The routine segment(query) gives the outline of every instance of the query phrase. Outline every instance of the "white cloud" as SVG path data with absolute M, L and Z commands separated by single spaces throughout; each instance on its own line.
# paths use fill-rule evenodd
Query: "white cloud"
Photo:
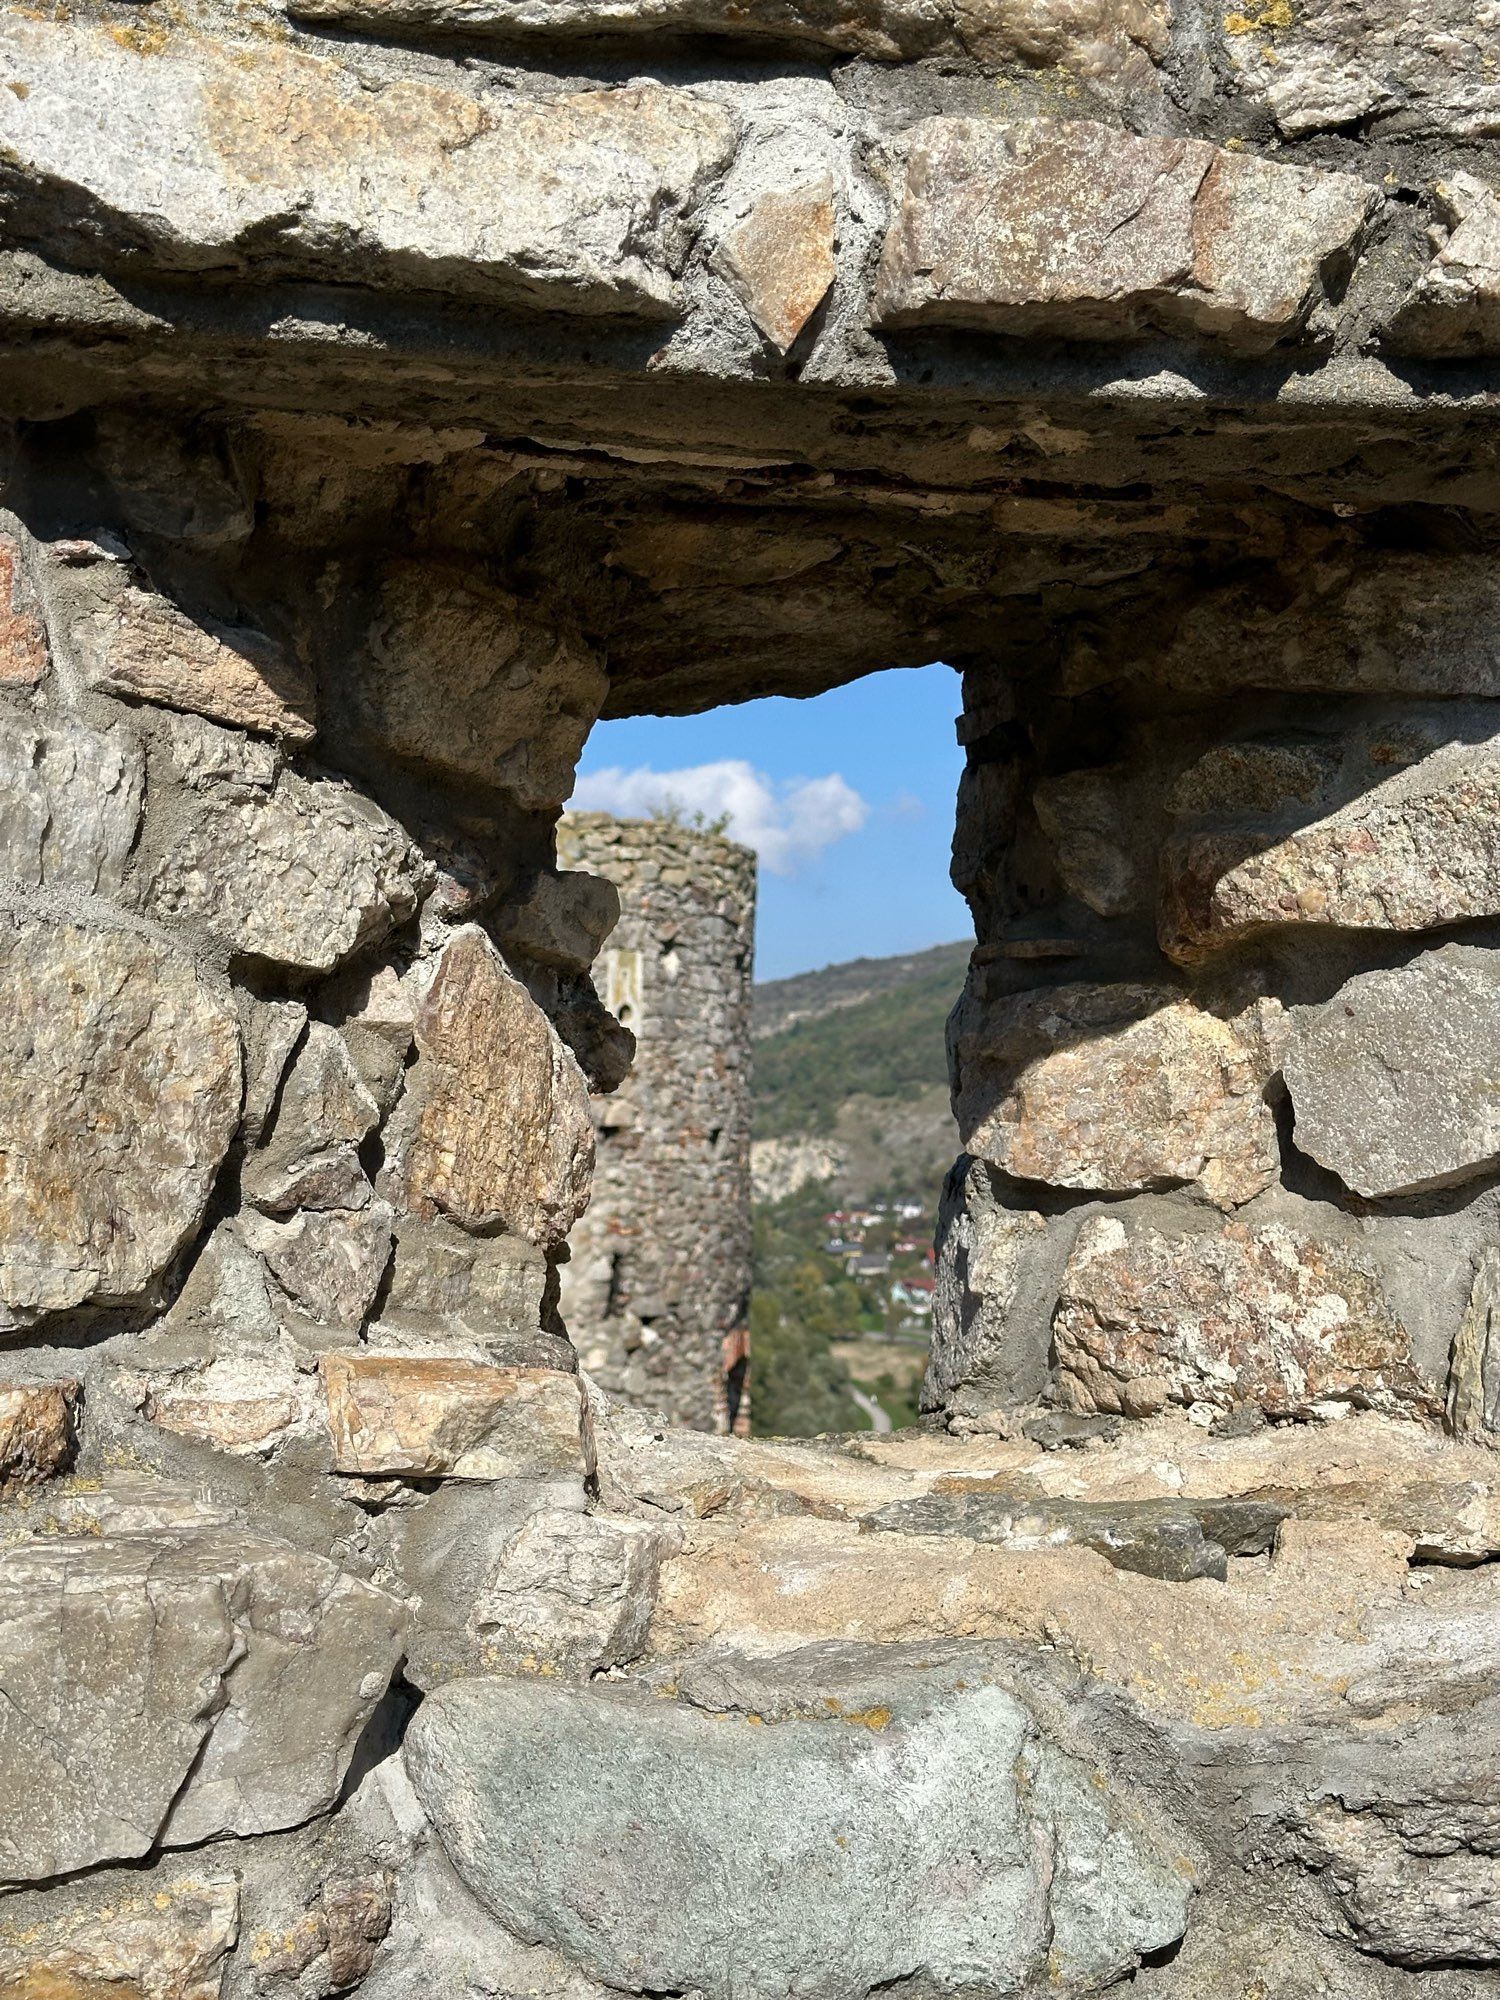
M 643 816 L 667 807 L 712 819 L 727 815 L 729 835 L 754 848 L 766 870 L 784 876 L 827 846 L 862 829 L 870 815 L 867 803 L 838 773 L 807 780 L 774 780 L 744 759 L 726 759 L 693 767 L 659 772 L 648 767 L 603 769 L 580 777 L 570 803 L 579 810 L 601 810 L 624 816 Z

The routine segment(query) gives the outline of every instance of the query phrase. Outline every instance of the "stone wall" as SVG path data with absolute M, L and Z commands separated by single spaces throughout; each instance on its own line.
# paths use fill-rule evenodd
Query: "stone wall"
M 611 882 L 620 895 L 621 919 L 595 964 L 594 979 L 606 1007 L 636 1038 L 632 1072 L 614 1093 L 593 1098 L 596 1146 L 592 1201 L 570 1237 L 571 1259 L 563 1271 L 562 1310 L 583 1368 L 606 1392 L 699 1430 L 749 1432 L 749 1393 L 751 988 L 754 944 L 755 860 L 751 851 L 711 832 L 662 820 L 620 820 L 598 813 L 569 813 L 557 830 L 560 860 Z
M 888 0 L 852 14 L 812 0 L 85 0 L 0 15 L 0 764 L 0 1354 L 0 1993 L 220 2000 L 698 1996 L 708 2000 L 1032 2000 L 1493 2000 L 1500 1988 L 1500 1521 L 1496 1510 L 1494 709 L 1500 697 L 1499 100 L 1489 0 L 1284 0 L 1227 15 L 1189 0 Z M 920 1432 L 800 1445 L 707 1435 L 623 1406 L 579 1372 L 557 1294 L 594 1171 L 591 1099 L 625 1082 L 633 1043 L 589 977 L 618 909 L 608 884 L 557 865 L 554 828 L 594 720 L 816 690 L 940 657 L 964 669 L 967 758 L 954 847 L 978 942 L 952 1041 L 961 1159 L 944 1212 L 942 1321 Z

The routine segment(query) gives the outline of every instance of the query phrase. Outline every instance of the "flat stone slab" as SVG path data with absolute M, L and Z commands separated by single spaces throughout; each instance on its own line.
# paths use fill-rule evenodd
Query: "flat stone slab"
M 1018 1995 L 1042 1980 L 1058 1995 L 1094 1993 L 1182 1934 L 1194 1875 L 1181 1847 L 1095 1765 L 1054 1740 L 1025 1701 L 973 1658 L 942 1668 L 859 1648 L 829 1648 L 715 1676 L 687 1702 L 600 1681 L 584 1689 L 492 1678 L 450 1682 L 427 1697 L 406 1740 L 407 1767 L 456 1867 L 483 1903 L 524 1939 L 558 1948 L 596 1977 L 625 1990 L 700 1990 L 712 2000 L 852 2000 L 898 1981 L 917 1980 L 923 1993 Z
M 1220 337 L 1243 351 L 1263 351 L 1299 331 L 1325 291 L 1325 274 L 1354 255 L 1379 198 L 1376 190 L 1353 176 L 1279 165 L 1193 140 L 1132 136 L 1098 123 L 1047 119 L 1008 121 L 936 117 L 919 123 L 907 137 L 904 191 L 876 273 L 875 319 L 883 327 L 969 328 L 1018 335 L 1117 340 L 1147 329 Z
M 1500 1165 L 1500 952 L 1451 944 L 1396 970 L 1370 972 L 1351 979 L 1323 1006 L 1296 1011 L 1283 1070 L 1294 1108 L 1296 1145 L 1366 1197 L 1395 1196 L 1462 1184 Z
M 9 14 L 0 43 L 0 133 L 11 189 L 21 191 L 32 223 L 56 234 L 181 271 L 297 275 L 583 311 L 670 317 L 676 274 L 690 242 L 683 218 L 732 151 L 733 123 L 727 112 L 690 92 L 646 84 L 532 101 L 452 73 L 447 81 L 365 75 L 355 55 L 310 54 L 263 33 L 235 42 L 180 24 L 51 23 Z

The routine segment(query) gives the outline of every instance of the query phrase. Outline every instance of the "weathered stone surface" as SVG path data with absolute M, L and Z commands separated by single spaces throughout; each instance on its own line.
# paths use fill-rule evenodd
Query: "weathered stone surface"
M 908 1534 L 961 1536 L 978 1543 L 1033 1550 L 1074 1545 L 1091 1549 L 1115 1567 L 1169 1581 L 1226 1580 L 1229 1556 L 1266 1555 L 1291 1507 L 1278 1502 L 1244 1499 L 1209 1502 L 1042 1499 L 1016 1490 L 998 1479 L 966 1482 L 956 1477 L 929 1494 L 886 1504 L 865 1518 L 871 1530 Z
M 463 1353 L 468 1359 L 557 1366 L 569 1350 L 542 1327 L 549 1272 L 543 1250 L 514 1234 L 474 1237 L 444 1218 L 397 1216 L 394 1252 L 378 1324 L 380 1346 L 419 1353 L 425 1348 L 444 1355 Z
M 1487 1432 L 1500 1432 L 1500 1327 L 1496 1321 L 1500 1308 L 1500 1251 L 1486 1247 L 1479 1255 L 1469 1304 L 1455 1337 L 1450 1363 L 1447 1406 L 1448 1427 L 1459 1437 L 1475 1437 Z
M 24 688 L 39 684 L 50 664 L 50 646 L 35 594 L 24 567 L 23 544 L 18 536 L 0 528 L 0 684 Z
M 340 1032 L 364 1086 L 385 1116 L 400 1093 L 406 1060 L 412 1045 L 422 981 L 420 966 L 401 972 L 389 964 L 369 970 L 356 970 L 342 978 L 325 998 L 338 1016 Z
M 507 1548 L 472 1616 L 487 1659 L 530 1667 L 547 1666 L 581 1677 L 633 1660 L 644 1650 L 663 1557 L 681 1538 L 666 1524 L 551 1508 L 533 1515 Z
M 858 1996 L 911 1977 L 933 1993 L 1020 1994 L 1041 1977 L 1066 1996 L 1096 1992 L 1182 1933 L 1194 1873 L 1176 1841 L 1133 1809 L 1099 1768 L 1055 1741 L 1024 1702 L 971 1657 L 951 1668 L 824 1648 L 763 1669 L 730 1660 L 708 1676 L 701 1709 L 602 1681 L 584 1689 L 485 1679 L 453 1682 L 428 1696 L 406 1740 L 407 1767 L 458 1871 L 484 1903 L 526 1939 L 556 1947 L 614 1987 L 696 1989 L 710 1996 Z M 923 1884 L 922 1895 L 891 1899 L 891 1881 Z
M 239 1882 L 232 1873 L 147 1879 L 140 1890 L 71 1912 L 45 1925 L 26 1924 L 19 1937 L 0 1919 L 0 2000 L 153 2000 L 219 2000 L 226 1962 L 238 1938 Z
M 191 617 L 165 597 L 133 585 L 115 565 L 98 565 L 90 573 L 97 581 L 97 608 L 70 622 L 69 632 L 86 684 L 97 691 L 195 713 L 218 722 L 298 742 L 309 742 L 315 733 L 315 703 L 311 679 L 286 649 L 256 630 Z
M 394 565 L 384 582 L 380 615 L 370 635 L 371 670 L 362 683 L 361 698 L 371 731 L 399 756 L 446 773 L 505 788 L 524 806 L 544 810 L 560 805 L 571 789 L 578 757 L 608 689 L 606 670 L 589 649 L 510 595 L 474 577 L 406 563 Z M 432 700 L 436 685 L 443 688 L 443 700 Z
M 1438 133 L 1447 138 L 1489 138 L 1500 126 L 1500 82 L 1492 64 L 1494 17 L 1487 0 L 1312 0 L 1269 0 L 1216 16 L 1218 45 L 1241 94 L 1268 110 L 1283 134 L 1298 137 L 1316 131 L 1374 127 L 1379 132 L 1409 136 Z
M 1129 337 L 1151 325 L 1175 333 L 1207 333 L 1246 350 L 1265 349 L 1302 329 L 1332 270 L 1351 260 L 1379 197 L 1353 176 L 1282 166 L 1192 140 L 1131 137 L 1103 125 L 1048 119 L 1012 122 L 934 117 L 907 134 L 904 186 L 898 213 L 885 242 L 876 282 L 875 315 L 881 327 L 967 327 L 1008 334 L 1103 339 Z
M 240 797 L 206 796 L 158 867 L 148 893 L 148 907 L 157 917 L 209 926 L 237 952 L 304 972 L 326 972 L 412 915 L 426 882 L 428 868 L 396 823 L 346 786 L 284 773 L 269 793 Z
M 381 89 L 365 91 L 356 59 L 304 52 L 268 36 L 225 42 L 183 25 L 155 25 L 149 62 L 102 26 L 16 19 L 7 28 L 6 72 L 27 88 L 7 93 L 0 124 L 11 186 L 24 189 L 33 223 L 63 236 L 88 228 L 94 249 L 140 250 L 175 270 L 281 271 L 581 311 L 665 315 L 688 241 L 686 215 L 732 145 L 730 117 L 695 93 L 647 85 L 532 100 L 467 82 L 385 77 Z M 492 200 L 495 186 L 511 191 L 502 209 Z M 170 163 L 156 140 L 172 132 Z
M 1172 1403 L 1257 1407 L 1272 1418 L 1306 1418 L 1351 1407 L 1435 1415 L 1436 1398 L 1413 1366 L 1408 1333 L 1395 1316 L 1367 1257 L 1341 1244 L 1294 1232 L 1281 1224 L 1226 1223 L 1217 1229 L 1170 1234 L 1107 1215 L 1085 1221 L 1063 1278 L 1053 1324 L 1057 1395 L 1067 1408 L 1145 1417 Z
M 703 33 L 777 43 L 810 43 L 885 60 L 929 54 L 971 54 L 987 62 L 1063 68 L 1110 93 L 1145 84 L 1167 47 L 1166 12 L 1155 0 L 1085 0 L 1064 10 L 1027 0 L 953 0 L 935 6 L 888 0 L 853 13 L 819 0 L 752 0 L 752 4 L 732 7 L 720 0 L 511 0 L 288 0 L 288 12 L 301 19 L 355 23 L 375 32 L 439 31 L 500 34 Z
M 1448 945 L 1399 969 L 1361 974 L 1346 982 L 1326 1004 L 1294 1011 L 1283 1071 L 1294 1109 L 1296 1144 L 1360 1195 L 1376 1198 L 1459 1184 L 1493 1168 L 1500 1159 L 1500 1052 L 1495 1033 L 1500 1017 L 1500 956 L 1483 948 Z
M 114 1391 L 142 1416 L 162 1430 L 237 1457 L 257 1459 L 273 1456 L 291 1435 L 313 1435 L 317 1414 L 316 1378 L 294 1356 L 286 1339 L 273 1337 L 262 1350 L 229 1336 L 224 1337 L 225 1352 L 213 1351 L 207 1359 L 168 1368 L 123 1368 L 114 1377 Z
M 52 1477 L 68 1469 L 76 1451 L 78 1413 L 83 1388 L 77 1380 L 23 1384 L 0 1384 L 0 1499 Z
M 924 1407 L 940 1408 L 957 1388 L 981 1378 L 994 1379 L 1001 1394 L 1011 1393 L 1018 1401 L 1038 1392 L 1041 1381 L 1026 1378 L 1028 1360 L 1038 1374 L 1045 1370 L 1045 1355 L 1021 1355 L 1010 1328 L 1026 1254 L 1046 1233 L 1046 1218 L 1033 1210 L 1011 1206 L 1001 1198 L 983 1161 L 961 1160 L 945 1186 L 937 1227 L 938 1256 L 931 1345 L 923 1393 Z
M 371 1970 L 380 1944 L 390 1932 L 393 1911 L 391 1885 L 383 1874 L 326 1881 L 305 1913 L 287 1931 L 251 1948 L 264 1979 L 304 1981 L 299 1991 L 308 1992 L 308 1974 L 313 1975 L 312 1991 L 322 1994 L 343 1992 L 360 1983 Z
M 836 216 L 832 178 L 826 174 L 804 185 L 767 189 L 757 196 L 747 214 L 726 232 L 714 256 L 715 267 L 737 291 L 755 325 L 779 352 L 790 348 L 827 294 L 836 274 Z
M 578 1378 L 559 1369 L 481 1364 L 451 1357 L 360 1352 L 326 1354 L 321 1362 L 338 1471 L 370 1477 L 493 1479 L 584 1472 Z
M 13 1328 L 77 1306 L 129 1303 L 145 1296 L 198 1225 L 239 1115 L 241 1086 L 240 1032 L 231 1009 L 177 948 L 133 933 L 11 916 L 0 922 L 0 958 L 7 998 L 0 1035 L 0 1323 Z
M 445 1214 L 466 1228 L 487 1232 L 498 1224 L 543 1244 L 564 1238 L 587 1204 L 595 1150 L 586 1084 L 574 1059 L 524 987 L 509 973 L 481 930 L 466 926 L 448 942 L 415 1021 L 417 1058 L 387 1146 L 396 1163 L 390 1178 L 397 1199 L 420 1214 Z
M 1301 924 L 1409 932 L 1500 914 L 1500 738 L 1475 742 L 1450 741 L 1334 812 L 1278 839 L 1252 822 L 1177 836 L 1163 853 L 1158 935 L 1167 954 L 1183 962 L 1280 924 Z
M 1032 804 L 1042 831 L 1047 835 L 1063 886 L 1100 916 L 1111 917 L 1126 914 L 1138 903 L 1141 886 L 1129 819 L 1129 803 L 1123 781 L 1126 774 L 1117 766 L 1063 773 L 1040 781 L 1032 789 Z
M 253 1147 L 260 1140 L 275 1109 L 295 1050 L 302 1040 L 308 1019 L 306 1007 L 297 1001 L 257 1001 L 241 995 L 240 1000 L 245 1043 L 245 1092 L 240 1134 L 244 1146 Z
M 1273 1182 L 1279 1165 L 1273 1117 L 1263 1093 L 1273 1068 L 1256 1013 L 1221 1021 L 1165 986 L 1072 984 L 1025 993 L 971 1012 L 958 1026 L 956 1112 L 965 1149 L 1016 1178 L 1083 1190 L 1122 1192 L 1195 1184 L 1222 1207 L 1244 1203 Z
M 369 1199 L 368 1186 L 358 1160 L 358 1147 L 379 1121 L 379 1108 L 366 1089 L 339 1031 L 319 1022 L 312 1022 L 281 1091 L 273 1125 L 262 1146 L 247 1158 L 240 1181 L 247 1200 L 267 1213 L 284 1215 L 299 1207 L 319 1210 L 360 1207 Z
M 9 714 L 0 716 L 0 876 L 16 886 L 109 895 L 118 893 L 141 820 L 145 772 L 139 746 L 123 731 L 100 732 L 74 720 L 47 721 Z
M 1500 1965 L 1500 1918 L 1494 1893 L 1500 1873 L 1500 1838 L 1493 1801 L 1480 1777 L 1474 1797 L 1454 1797 L 1447 1772 L 1432 1785 L 1415 1787 L 1406 1799 L 1371 1797 L 1321 1801 L 1295 1831 L 1305 1863 L 1325 1874 L 1347 1930 L 1362 1951 L 1402 1967 Z
M 196 714 L 167 709 L 157 720 L 158 732 L 164 734 L 172 777 L 196 792 L 222 790 L 251 795 L 270 790 L 285 759 L 280 740 L 254 736 L 218 724 Z
M 492 920 L 500 943 L 530 960 L 566 971 L 587 972 L 619 920 L 621 904 L 617 887 L 604 877 L 581 870 L 539 873 L 518 897 L 508 899 Z
M 288 1218 L 245 1217 L 244 1238 L 256 1250 L 293 1309 L 320 1325 L 356 1333 L 361 1329 L 375 1299 L 391 1256 L 393 1212 L 388 1204 L 375 1197 L 359 1209 L 302 1210 Z
M 1491 187 L 1462 172 L 1438 187 L 1437 194 L 1448 228 L 1440 234 L 1435 257 L 1385 329 L 1384 343 L 1402 353 L 1438 358 L 1494 353 L 1500 344 L 1500 203 Z M 1497 120 L 1500 124 L 1500 90 L 1496 90 Z
M 297 1824 L 333 1804 L 360 1732 L 400 1659 L 404 1616 L 400 1602 L 318 1557 L 276 1541 L 223 1530 L 192 1534 L 41 1539 L 0 1556 L 0 1760 L 7 1796 L 29 1802 L 0 1828 L 0 1879 L 29 1880 L 229 1834 L 250 1835 Z

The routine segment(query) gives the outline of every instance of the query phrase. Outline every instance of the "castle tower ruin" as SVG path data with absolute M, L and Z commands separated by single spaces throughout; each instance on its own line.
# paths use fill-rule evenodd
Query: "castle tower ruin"
M 754 943 L 755 859 L 751 851 L 713 832 L 663 819 L 617 819 L 601 813 L 569 813 L 558 826 L 558 862 L 603 877 L 620 892 L 621 917 L 594 966 L 594 982 L 607 1009 L 633 1033 L 637 1046 L 629 1075 L 615 1092 L 593 1097 L 596 1146 L 592 1199 L 570 1238 L 571 1261 L 563 1267 L 561 1306 L 582 1365 L 604 1389 L 698 1430 L 748 1429 L 748 1305 L 750 1285 L 750 998 Z

